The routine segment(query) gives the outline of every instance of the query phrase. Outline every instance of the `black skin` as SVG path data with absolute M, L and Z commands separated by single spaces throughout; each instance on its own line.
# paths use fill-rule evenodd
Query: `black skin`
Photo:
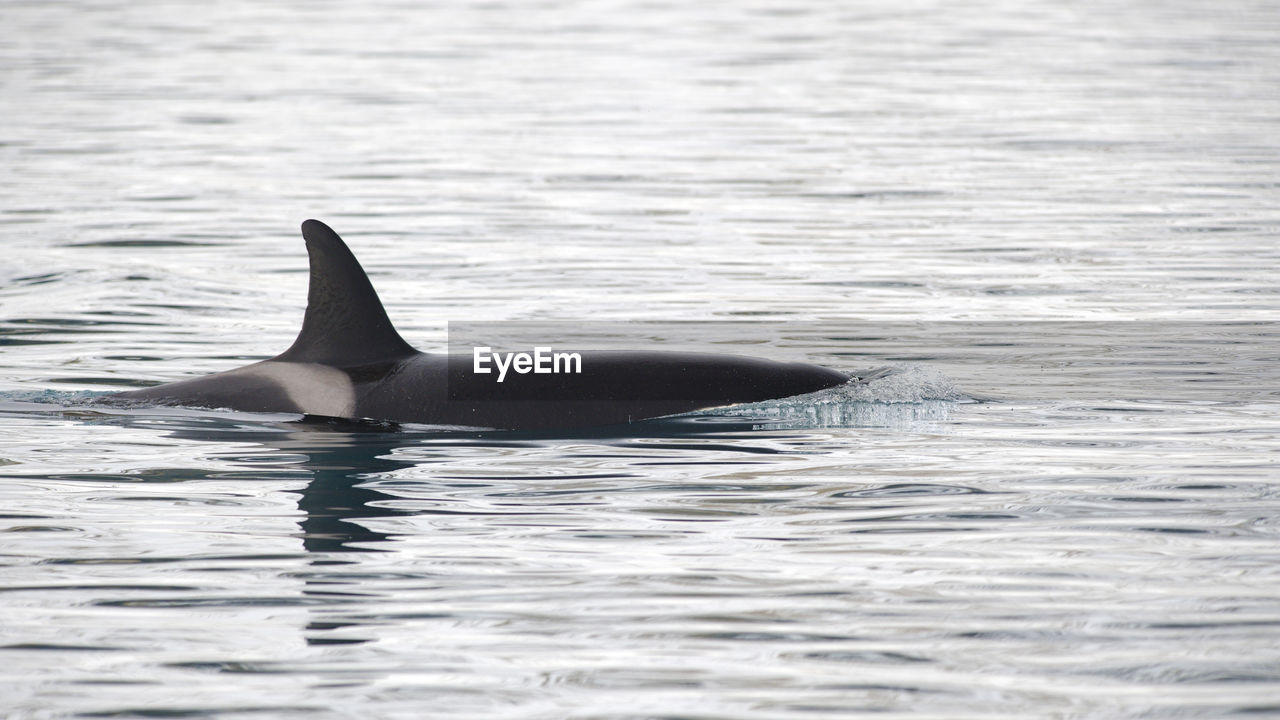
M 402 422 L 422 422 L 425 415 L 434 423 L 526 430 L 535 430 L 620 424 L 714 407 L 800 395 L 847 383 L 850 377 L 822 367 L 796 363 L 786 364 L 746 357 L 706 354 L 642 352 L 583 353 L 581 374 L 507 374 L 502 383 L 496 382 L 496 374 L 473 374 L 471 356 L 416 355 L 372 383 L 357 386 L 357 412 L 362 416 Z

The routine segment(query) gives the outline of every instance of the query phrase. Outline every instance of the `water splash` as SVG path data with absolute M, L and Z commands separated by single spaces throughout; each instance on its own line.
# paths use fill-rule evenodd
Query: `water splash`
M 926 366 L 909 365 L 900 367 L 880 368 L 860 375 L 862 382 L 850 383 L 808 396 L 822 402 L 907 403 L 922 403 L 932 401 L 964 402 L 974 399 L 962 391 L 942 372 Z
M 45 389 L 43 390 L 20 390 L 0 391 L 0 406 L 8 404 L 25 403 L 56 406 L 62 408 L 83 407 L 103 398 L 112 395 L 113 391 L 62 391 Z
M 849 427 L 872 427 L 921 430 L 947 420 L 955 403 L 974 401 L 941 372 L 921 365 L 879 369 L 861 374 L 860 380 L 807 395 L 709 410 L 698 414 L 750 418 L 758 422 L 760 428 L 779 429 L 795 429 Z

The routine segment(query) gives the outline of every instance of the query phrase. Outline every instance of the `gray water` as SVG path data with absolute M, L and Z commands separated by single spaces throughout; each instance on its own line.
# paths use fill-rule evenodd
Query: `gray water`
M 105 2 L 0 5 L 0 714 L 7 718 L 845 718 L 1179 718 L 1280 716 L 1280 285 L 1280 12 L 1272 2 L 631 2 Z M 228 369 L 284 350 L 299 326 L 308 276 L 297 223 L 310 216 L 330 222 L 360 256 L 403 336 L 426 351 L 446 348 L 450 323 L 586 322 L 649 349 L 709 320 L 760 323 L 718 349 L 886 373 L 861 389 L 604 431 L 529 436 L 338 423 L 210 410 L 109 410 L 91 403 L 108 391 Z

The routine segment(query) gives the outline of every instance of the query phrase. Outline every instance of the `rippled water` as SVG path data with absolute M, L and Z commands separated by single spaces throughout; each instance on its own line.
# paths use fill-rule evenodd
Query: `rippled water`
M 312 3 L 5 3 L 0 83 L 0 713 L 6 717 L 473 718 L 1200 717 L 1280 715 L 1280 328 L 1279 324 L 1280 13 L 1271 2 L 861 2 Z M 606 431 L 545 435 L 454 432 L 200 410 L 111 410 L 91 404 L 103 392 L 230 368 L 284 350 L 299 326 L 308 276 L 297 223 L 310 216 L 330 222 L 359 254 L 403 335 L 424 350 L 443 350 L 451 322 L 585 322 L 648 348 L 704 321 L 758 321 L 721 350 L 887 372 L 863 388 Z

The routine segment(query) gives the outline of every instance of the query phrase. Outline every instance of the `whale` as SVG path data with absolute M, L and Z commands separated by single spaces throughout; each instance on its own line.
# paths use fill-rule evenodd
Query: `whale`
M 859 380 L 854 376 L 818 365 L 712 353 L 597 350 L 552 355 L 539 348 L 532 354 L 424 353 L 409 345 L 395 329 L 365 271 L 342 238 L 326 224 L 310 218 L 300 227 L 309 257 L 309 293 L 300 331 L 290 348 L 269 359 L 222 372 L 113 394 L 105 401 L 120 406 L 173 406 L 301 415 L 317 417 L 519 431 L 540 431 L 620 425 L 715 408 L 804 395 Z

